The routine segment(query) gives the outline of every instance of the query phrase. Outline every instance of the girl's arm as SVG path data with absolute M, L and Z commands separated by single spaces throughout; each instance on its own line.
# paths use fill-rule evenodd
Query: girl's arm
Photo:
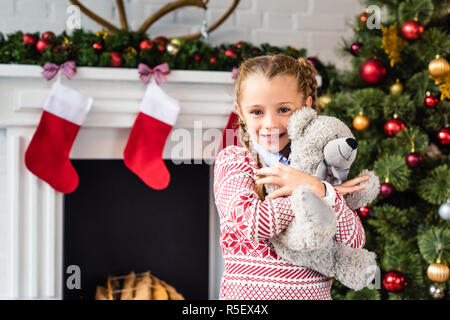
M 245 238 L 252 241 L 258 241 L 272 238 L 285 230 L 294 217 L 291 207 L 290 197 L 280 197 L 273 199 L 268 199 L 261 201 L 255 190 L 256 185 L 254 179 L 257 166 L 247 153 L 241 149 L 236 147 L 228 147 L 220 152 L 216 159 L 214 171 L 214 192 L 217 207 L 222 218 L 231 220 L 237 227 Z
M 365 244 L 365 232 L 358 214 L 347 206 L 345 199 L 341 193 L 335 189 L 336 194 L 335 203 L 333 208 L 336 213 L 337 221 L 337 230 L 334 239 L 338 242 L 343 243 L 351 247 L 356 248 L 363 248 Z

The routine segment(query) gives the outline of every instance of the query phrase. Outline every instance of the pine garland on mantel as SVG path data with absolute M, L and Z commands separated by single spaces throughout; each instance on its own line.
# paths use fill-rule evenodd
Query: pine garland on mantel
M 185 40 L 180 38 L 175 38 L 171 40 L 161 36 L 150 39 L 144 32 L 123 30 L 113 32 L 103 31 L 94 32 L 75 29 L 70 36 L 66 32 L 56 35 L 50 31 L 43 33 L 24 33 L 20 31 L 5 36 L 0 32 L 0 64 L 25 64 L 42 65 L 46 62 L 60 64 L 73 59 L 77 66 L 136 68 L 139 63 L 144 63 L 151 67 L 167 62 L 172 70 L 193 70 L 230 71 L 244 60 L 251 57 L 267 54 L 283 53 L 295 57 L 306 57 L 307 49 L 298 49 L 292 46 L 279 47 L 264 43 L 259 46 L 243 41 L 234 44 L 228 43 L 217 45 L 212 45 L 200 39 Z M 326 66 L 317 59 L 311 58 L 322 77 L 323 84 L 321 90 L 326 88 L 328 81 L 327 72 L 334 72 L 335 68 L 332 64 Z

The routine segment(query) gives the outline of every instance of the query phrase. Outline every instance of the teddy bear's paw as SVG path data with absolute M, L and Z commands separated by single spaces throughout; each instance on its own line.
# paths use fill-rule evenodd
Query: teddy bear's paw
M 360 176 L 365 175 L 369 175 L 369 179 L 359 184 L 368 186 L 365 189 L 345 195 L 344 197 L 348 206 L 352 209 L 355 210 L 370 203 L 378 196 L 380 188 L 380 182 L 378 176 L 376 176 L 374 172 L 365 169 L 358 175 Z
M 331 228 L 322 227 L 314 223 L 308 222 L 304 222 L 296 221 L 293 223 L 291 223 L 287 230 L 286 235 L 287 245 L 290 249 L 298 251 L 303 251 L 319 249 L 326 248 L 331 248 L 333 244 L 332 238 L 336 229 L 329 229 Z
M 336 279 L 349 288 L 358 291 L 362 289 L 372 282 L 375 276 L 377 268 L 376 265 L 376 254 L 365 249 L 359 248 L 352 248 L 340 243 L 336 243 L 335 262 L 334 266 L 335 272 L 334 272 Z
M 307 187 L 299 187 L 293 191 L 291 198 L 293 200 L 294 210 L 297 208 L 301 208 L 297 213 L 302 215 L 301 220 L 310 222 L 325 230 L 326 237 L 333 236 L 335 233 L 337 223 L 335 214 L 327 204 L 317 195 L 313 191 Z
M 326 276 L 330 276 L 328 273 L 332 270 L 334 261 L 334 256 L 331 248 L 312 250 L 303 251 L 299 251 L 293 250 L 287 246 L 284 242 L 279 239 L 279 236 L 274 238 L 270 239 L 270 241 L 274 248 L 276 253 L 283 259 L 292 264 L 299 266 L 305 267 L 317 271 Z
M 370 265 L 368 266 L 365 273 L 365 286 L 367 286 L 371 283 L 372 283 L 376 275 L 377 267 L 376 263 L 372 265 Z

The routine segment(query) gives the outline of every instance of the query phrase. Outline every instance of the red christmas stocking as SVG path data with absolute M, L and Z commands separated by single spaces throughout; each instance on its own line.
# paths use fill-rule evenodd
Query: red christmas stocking
M 242 145 L 239 140 L 239 128 L 238 115 L 235 109 L 233 108 L 232 112 L 230 114 L 225 128 L 223 132 L 222 143 L 220 150 L 232 145 L 242 146 Z
M 69 154 L 76 136 L 88 113 L 91 107 L 92 101 L 92 97 L 87 97 L 75 90 L 63 85 L 58 81 L 53 84 L 51 91 L 44 104 L 43 111 L 39 124 L 29 145 L 25 153 L 25 165 L 31 172 L 49 184 L 57 191 L 65 193 L 70 193 L 74 191 L 78 185 L 78 176 L 69 159 Z
M 177 100 L 169 96 L 152 80 L 147 88 L 137 117 L 131 130 L 126 147 L 124 151 L 124 162 L 126 166 L 138 176 L 150 187 L 159 190 L 166 188 L 170 181 L 170 174 L 163 160 L 163 151 L 167 137 L 176 121 L 179 113 L 180 107 Z

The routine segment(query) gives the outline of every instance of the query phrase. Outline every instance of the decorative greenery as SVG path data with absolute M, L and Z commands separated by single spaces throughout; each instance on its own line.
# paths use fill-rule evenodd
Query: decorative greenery
M 113 52 L 119 52 L 124 58 L 125 62 L 121 67 L 135 68 L 141 62 L 151 65 L 156 65 L 166 61 L 174 69 L 213 70 L 231 70 L 233 66 L 238 66 L 240 61 L 250 57 L 272 53 L 282 53 L 297 57 L 306 56 L 306 49 L 297 49 L 291 46 L 279 47 L 264 43 L 259 46 L 255 46 L 248 42 L 241 42 L 238 49 L 237 44 L 224 44 L 213 46 L 201 40 L 186 40 L 178 39 L 181 43 L 180 51 L 174 55 L 169 53 L 164 44 L 162 50 L 158 50 L 158 38 L 150 39 L 145 33 L 122 30 L 111 33 L 103 31 L 95 33 L 76 28 L 70 36 L 64 32 L 59 35 L 49 37 L 54 44 L 47 48 L 43 54 L 39 53 L 35 46 L 26 44 L 22 39 L 23 33 L 19 31 L 6 36 L 0 35 L 0 58 L 0 63 L 37 64 L 42 65 L 48 61 L 56 63 L 61 63 L 68 60 L 75 60 L 78 66 L 97 66 L 101 67 L 110 66 L 109 56 Z M 139 45 L 144 40 L 150 40 L 154 44 L 151 50 L 141 50 Z M 236 57 L 224 55 L 227 48 L 236 51 Z M 97 50 L 92 47 L 94 43 L 100 44 L 103 49 Z M 41 34 L 37 32 L 33 34 L 36 40 L 41 38 Z M 211 56 L 218 60 L 214 63 L 210 61 Z M 197 53 L 201 57 L 198 61 L 194 59 Z
M 416 17 L 425 29 L 417 40 L 408 40 L 400 52 L 400 58 L 392 67 L 389 55 L 382 49 L 383 37 L 381 30 L 368 29 L 358 14 L 353 25 L 354 37 L 343 40 L 339 52 L 344 59 L 349 59 L 351 69 L 329 73 L 330 83 L 328 90 L 331 100 L 323 113 L 339 117 L 350 126 L 360 110 L 370 119 L 370 127 L 363 131 L 352 130 L 358 141 L 358 155 L 349 176 L 354 177 L 363 168 L 373 169 L 383 183 L 388 173 L 390 181 L 397 191 L 389 198 L 378 197 L 370 206 L 371 212 L 368 217 L 361 217 L 366 237 L 366 249 L 376 252 L 378 265 L 381 269 L 381 280 L 389 270 L 398 270 L 406 277 L 407 285 L 403 291 L 395 293 L 389 292 L 381 285 L 380 290 L 366 288 L 357 293 L 333 281 L 332 295 L 334 299 L 433 299 L 429 294 L 429 286 L 433 283 L 427 278 L 426 271 L 430 263 L 436 262 L 439 247 L 442 263 L 449 264 L 450 236 L 450 221 L 443 220 L 438 213 L 439 206 L 447 200 L 450 183 L 450 147 L 439 143 L 435 133 L 447 125 L 450 106 L 448 99 L 441 100 L 433 109 L 426 108 L 424 102 L 427 92 L 436 97 L 442 96 L 439 88 L 428 72 L 428 64 L 438 53 L 448 61 L 450 57 L 450 38 L 448 32 L 448 1 L 430 0 L 364 0 L 364 6 L 376 5 L 383 7 L 387 14 L 382 24 L 386 29 L 397 23 L 399 33 L 391 38 L 402 37 L 401 28 L 403 23 Z M 376 56 L 386 68 L 386 76 L 377 85 L 364 83 L 359 72 L 361 65 Z M 384 133 L 384 125 L 396 113 L 407 127 L 391 138 Z M 407 167 L 405 157 L 412 152 L 412 139 L 414 143 L 414 150 L 423 156 L 422 164 L 414 168 Z M 391 87 L 398 78 L 403 87 L 401 92 L 391 93 Z M 357 56 L 350 55 L 350 45 L 357 42 L 361 44 Z M 449 285 L 447 281 L 445 299 L 449 299 Z M 395 45 L 385 38 L 384 47 Z

